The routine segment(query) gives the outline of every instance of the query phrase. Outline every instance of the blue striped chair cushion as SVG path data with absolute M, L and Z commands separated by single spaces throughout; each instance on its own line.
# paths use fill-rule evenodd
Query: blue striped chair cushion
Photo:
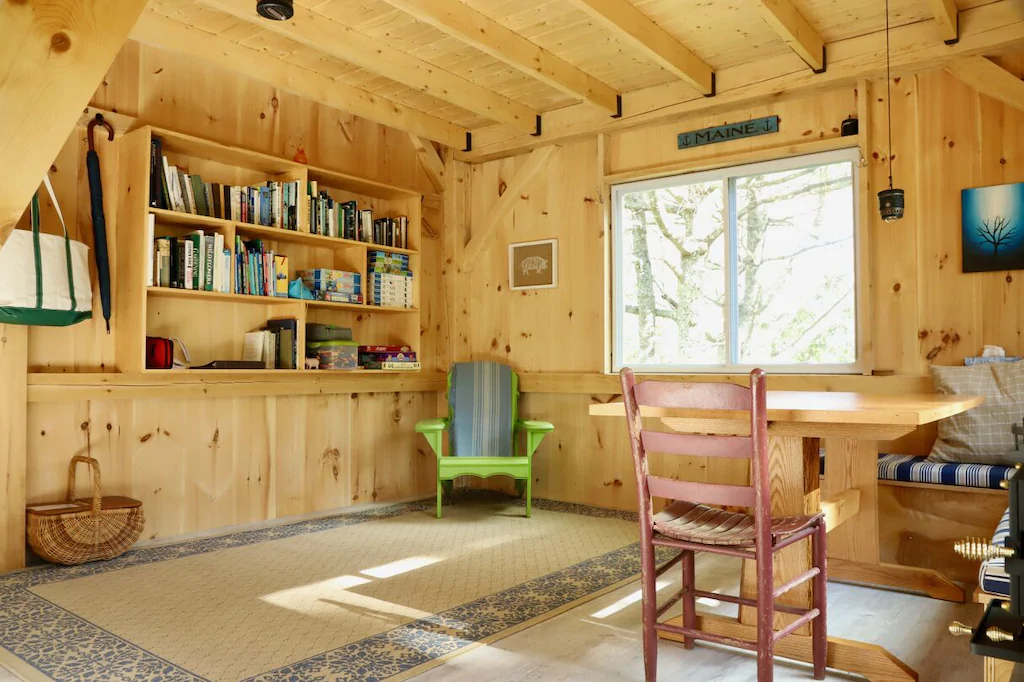
M 878 479 L 883 480 L 942 484 L 976 488 L 999 489 L 999 482 L 1008 476 L 1013 467 L 998 465 L 989 465 L 966 463 L 943 463 L 929 462 L 923 457 L 901 454 L 879 454 L 878 467 Z M 825 474 L 825 464 L 824 449 L 821 449 L 821 475 Z
M 513 455 L 513 373 L 509 366 L 492 362 L 479 361 L 467 363 L 457 363 L 452 367 L 449 399 L 452 417 L 451 432 L 452 455 L 463 457 L 500 457 Z
M 979 585 L 984 592 L 1000 596 L 1009 596 L 1010 590 L 1010 582 L 1004 567 L 1004 560 L 1000 558 L 988 560 L 982 563 L 979 573 Z M 1004 546 L 1009 534 L 1009 522 L 1010 510 L 1007 509 L 1000 521 L 992 538 L 992 545 Z
M 967 463 L 944 463 L 930 462 L 921 457 L 899 454 L 879 455 L 878 468 L 878 479 L 883 480 L 940 484 L 979 488 L 999 489 L 999 482 L 1008 476 L 1012 468 L 1008 466 Z

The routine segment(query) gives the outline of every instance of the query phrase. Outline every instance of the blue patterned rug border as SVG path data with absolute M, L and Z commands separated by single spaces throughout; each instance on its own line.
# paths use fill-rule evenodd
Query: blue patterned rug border
M 140 682 L 204 682 L 202 678 L 70 612 L 29 590 L 39 585 L 76 579 L 143 565 L 299 536 L 433 509 L 433 502 L 400 503 L 378 508 L 131 551 L 115 559 L 72 567 L 46 566 L 0 576 L 0 648 L 54 680 L 134 680 Z M 250 678 L 250 682 L 338 682 L 383 680 L 408 671 L 620 583 L 639 573 L 639 556 L 636 543 L 626 547 L 397 628 Z M 543 500 L 532 501 L 535 508 L 553 512 L 635 521 L 635 513 Z M 469 493 L 477 499 L 524 503 L 498 495 Z

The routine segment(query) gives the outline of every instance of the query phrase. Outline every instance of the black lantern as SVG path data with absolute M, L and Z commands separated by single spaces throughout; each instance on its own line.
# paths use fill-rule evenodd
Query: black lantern
M 878 193 L 880 215 L 884 221 L 891 222 L 902 219 L 904 215 L 905 205 L 905 195 L 903 190 L 894 188 L 892 172 L 892 123 L 890 53 L 889 20 L 889 2 L 886 0 L 886 55 L 887 77 L 887 100 L 888 126 L 888 156 L 887 160 L 889 169 L 889 188 Z
M 905 202 L 904 191 L 901 189 L 895 189 L 891 187 L 878 193 L 880 215 L 884 221 L 889 222 L 895 221 L 903 218 L 904 214 Z
M 264 18 L 277 21 L 285 21 L 291 19 L 294 13 L 293 0 L 257 0 L 257 13 Z

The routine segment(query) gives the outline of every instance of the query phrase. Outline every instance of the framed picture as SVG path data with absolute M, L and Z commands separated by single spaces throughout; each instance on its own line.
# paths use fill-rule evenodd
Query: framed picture
M 509 281 L 510 289 L 514 290 L 552 288 L 557 287 L 557 267 L 558 261 L 557 240 L 552 239 L 522 243 L 509 244 Z
M 1024 182 L 962 190 L 962 268 L 964 273 L 1024 269 Z

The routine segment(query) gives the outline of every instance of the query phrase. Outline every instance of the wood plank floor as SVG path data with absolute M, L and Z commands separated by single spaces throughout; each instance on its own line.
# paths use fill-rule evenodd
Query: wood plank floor
M 639 582 L 635 582 L 605 596 L 487 646 L 481 646 L 414 678 L 417 682 L 555 682 L 575 680 L 590 682 L 624 682 L 644 680 L 640 636 Z M 945 629 L 952 619 L 974 623 L 981 611 L 976 604 L 954 604 L 906 594 L 832 583 L 829 587 L 829 628 L 832 635 L 882 644 L 919 671 L 921 682 L 982 682 L 982 660 L 969 654 L 967 639 L 950 637 Z M 659 649 L 659 679 L 704 682 L 750 682 L 757 675 L 753 655 L 703 643 L 691 652 L 680 646 L 666 641 Z M 726 558 L 702 556 L 698 560 L 698 583 L 702 590 L 736 593 L 738 586 L 738 561 Z M 779 659 L 775 679 L 779 682 L 812 679 L 809 666 Z M 678 575 L 672 570 L 660 592 L 669 595 L 677 588 Z M 713 613 L 729 614 L 728 605 L 702 604 L 700 609 Z M 0 682 L 12 682 L 18 678 L 0 668 Z M 828 680 L 861 679 L 850 675 L 831 673 Z

